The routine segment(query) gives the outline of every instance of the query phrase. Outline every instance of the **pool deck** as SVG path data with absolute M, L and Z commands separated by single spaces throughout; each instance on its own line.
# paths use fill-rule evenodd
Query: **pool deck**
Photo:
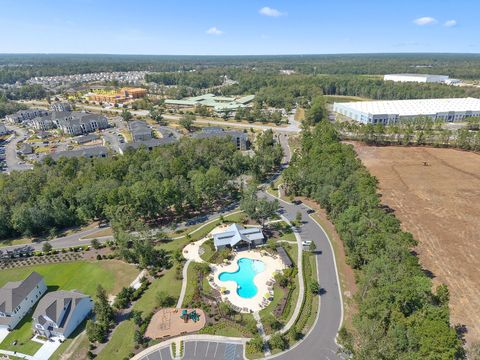
M 227 300 L 234 305 L 242 309 L 242 312 L 258 312 L 268 304 L 261 305 L 264 303 L 265 296 L 269 291 L 269 287 L 266 282 L 273 280 L 275 272 L 285 270 L 285 266 L 278 256 L 274 257 L 270 255 L 266 255 L 264 250 L 259 249 L 257 250 L 248 250 L 236 252 L 233 260 L 228 264 L 212 265 L 213 271 L 213 284 L 218 288 L 225 288 L 229 293 L 221 296 L 224 301 Z M 234 272 L 238 270 L 238 260 L 241 258 L 247 258 L 262 261 L 265 265 L 265 269 L 254 277 L 254 283 L 258 290 L 257 294 L 251 298 L 242 298 L 237 293 L 237 283 L 234 281 L 223 281 L 219 280 L 219 275 L 223 272 Z

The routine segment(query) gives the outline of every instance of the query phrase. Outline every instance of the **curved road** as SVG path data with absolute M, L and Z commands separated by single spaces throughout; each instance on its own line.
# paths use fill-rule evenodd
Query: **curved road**
M 302 212 L 303 223 L 299 229 L 299 234 L 303 240 L 311 240 L 315 242 L 317 250 L 316 251 L 318 279 L 323 292 L 320 298 L 320 309 L 316 323 L 307 336 L 296 346 L 286 352 L 274 357 L 280 360 L 317 359 L 340 359 L 343 357 L 336 355 L 338 348 L 335 339 L 343 317 L 342 302 L 333 251 L 328 238 L 322 227 L 317 223 L 311 219 L 308 213 L 309 208 L 302 204 L 296 205 L 282 201 L 280 201 L 280 212 L 290 220 L 294 220 L 297 212 Z M 265 192 L 261 196 L 273 199 L 274 197 Z

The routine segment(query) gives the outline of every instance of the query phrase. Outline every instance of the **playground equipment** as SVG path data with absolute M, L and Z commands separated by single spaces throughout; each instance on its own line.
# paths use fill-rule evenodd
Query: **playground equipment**
M 182 318 L 186 324 L 189 321 L 187 320 L 191 320 L 194 322 L 195 322 L 199 321 L 200 317 L 200 315 L 194 310 L 191 312 L 189 314 L 187 309 L 183 309 L 180 318 Z

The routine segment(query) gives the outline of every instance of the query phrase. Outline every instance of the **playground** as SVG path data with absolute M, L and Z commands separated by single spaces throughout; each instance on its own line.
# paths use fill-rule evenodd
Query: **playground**
M 158 339 L 176 336 L 190 333 L 198 331 L 204 327 L 206 323 L 205 313 L 200 309 L 187 309 L 165 308 L 160 310 L 154 314 L 146 330 L 145 336 L 152 339 Z

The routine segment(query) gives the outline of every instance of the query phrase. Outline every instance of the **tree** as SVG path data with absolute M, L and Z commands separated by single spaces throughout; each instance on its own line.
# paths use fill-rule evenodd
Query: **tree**
M 323 96 L 320 96 L 313 99 L 311 105 L 310 109 L 306 110 L 305 116 L 304 123 L 309 124 L 307 125 L 313 126 L 317 123 L 328 118 L 325 100 Z
M 151 118 L 159 124 L 163 124 L 164 123 L 163 110 L 162 108 L 152 108 L 149 113 Z
M 258 353 L 263 352 L 263 345 L 264 347 L 263 339 L 258 335 L 257 335 L 251 339 L 251 340 L 247 342 L 247 346 L 250 348 L 252 353 Z
M 271 217 L 278 211 L 279 207 L 279 203 L 277 199 L 273 201 L 269 201 L 264 198 L 258 199 L 256 193 L 256 185 L 251 185 L 247 190 L 242 193 L 240 204 L 240 208 L 251 218 L 260 222 L 262 226 L 267 219 Z
M 144 336 L 143 336 L 142 332 L 137 329 L 136 329 L 134 333 L 134 342 L 137 344 L 143 344 L 144 340 Z
M 316 251 L 316 245 L 314 241 L 311 241 L 309 245 L 309 251 L 312 252 L 312 253 Z
M 301 224 L 302 222 L 302 214 L 299 210 L 296 214 L 295 220 L 297 224 Z
M 114 318 L 114 311 L 109 303 L 107 294 L 104 288 L 99 284 L 96 291 L 96 299 L 94 305 L 94 310 L 96 317 L 96 322 L 108 329 L 113 322 Z
M 288 347 L 288 342 L 285 337 L 281 334 L 280 333 L 276 333 L 272 335 L 269 341 L 269 345 L 274 349 L 278 349 L 283 351 L 287 349 Z
M 166 293 L 165 291 L 159 291 L 156 295 L 156 299 L 158 306 L 163 307 L 161 308 L 167 307 L 171 307 L 175 305 L 175 298 L 174 298 Z
M 196 119 L 195 115 L 186 113 L 188 114 L 183 114 L 178 123 L 188 131 L 190 132 L 194 123 L 195 119 Z
M 121 116 L 124 121 L 129 121 L 133 119 L 133 116 L 131 112 L 126 109 L 125 109 L 123 110 L 122 111 Z
M 105 329 L 102 324 L 96 323 L 92 320 L 88 320 L 86 324 L 86 333 L 89 341 L 93 343 L 94 342 L 103 342 L 105 341 L 106 333 Z
M 310 283 L 310 289 L 313 295 L 318 295 L 320 291 L 320 286 L 317 280 L 312 279 Z
M 97 250 L 98 249 L 102 246 L 101 245 L 98 239 L 95 238 L 91 240 L 91 244 L 92 248 Z
M 46 253 L 50 252 L 51 251 L 53 247 L 52 246 L 49 242 L 44 242 L 42 246 L 42 251 Z
M 143 323 L 142 313 L 141 311 L 133 310 L 132 313 L 132 318 L 134 322 L 137 326 L 141 326 Z

